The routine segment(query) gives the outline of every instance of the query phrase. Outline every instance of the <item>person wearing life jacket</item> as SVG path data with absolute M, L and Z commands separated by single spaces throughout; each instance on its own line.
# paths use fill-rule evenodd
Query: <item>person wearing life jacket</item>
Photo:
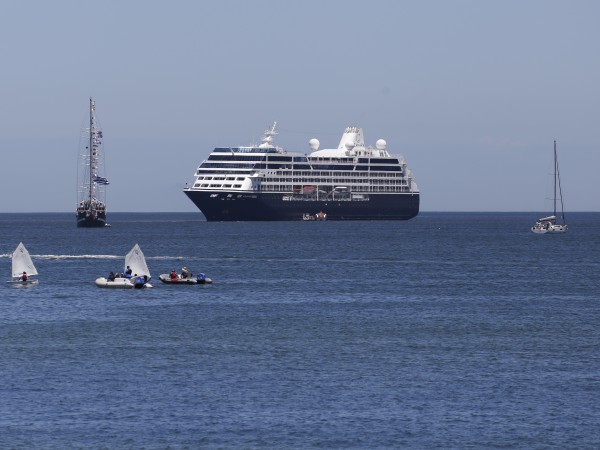
M 125 278 L 131 278 L 132 274 L 132 268 L 131 270 L 130 266 L 127 266 L 125 273 Z
M 24 271 L 20 278 L 21 280 L 25 282 L 25 280 L 26 282 L 28 278 L 26 272 Z
M 172 282 L 177 282 L 178 280 L 178 276 L 175 270 L 172 270 L 171 274 L 170 272 L 170 277 Z

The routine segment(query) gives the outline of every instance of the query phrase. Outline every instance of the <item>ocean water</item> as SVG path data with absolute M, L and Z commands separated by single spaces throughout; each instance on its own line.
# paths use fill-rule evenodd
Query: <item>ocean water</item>
M 566 235 L 535 235 L 528 230 L 539 215 L 520 213 L 422 213 L 412 221 L 237 223 L 208 223 L 195 213 L 109 214 L 110 229 L 77 229 L 74 214 L 0 214 L 0 267 L 8 280 L 10 272 L 10 253 L 23 240 L 39 271 L 40 285 L 26 287 L 0 286 L 0 448 L 239 448 L 246 449 L 381 448 L 600 448 L 600 213 L 573 213 L 568 218 L 570 230 Z M 122 269 L 124 256 L 138 242 L 153 276 L 154 289 L 121 291 L 96 288 L 94 278 Z M 161 284 L 157 275 L 184 266 L 213 278 L 212 286 L 173 286 Z

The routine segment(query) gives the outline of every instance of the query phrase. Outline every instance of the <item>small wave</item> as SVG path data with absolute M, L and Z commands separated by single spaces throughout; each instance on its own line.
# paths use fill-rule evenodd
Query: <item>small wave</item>
M 123 256 L 109 255 L 55 255 L 49 254 L 51 255 L 31 255 L 31 259 L 52 259 L 50 260 L 59 259 L 61 260 L 66 259 L 123 259 Z
M 92 254 L 76 255 L 66 255 L 44 254 L 37 255 L 35 254 L 30 255 L 32 259 L 64 260 L 77 259 L 119 259 L 123 260 L 125 257 L 125 255 L 101 255 L 103 254 L 96 255 Z M 145 256 L 145 260 L 172 260 L 195 259 L 191 257 L 178 256 Z M 0 258 L 12 258 L 12 254 L 0 254 Z
M 181 260 L 185 258 L 187 259 L 186 257 L 180 256 L 145 256 L 145 259 L 148 260 L 171 260 L 176 259 Z

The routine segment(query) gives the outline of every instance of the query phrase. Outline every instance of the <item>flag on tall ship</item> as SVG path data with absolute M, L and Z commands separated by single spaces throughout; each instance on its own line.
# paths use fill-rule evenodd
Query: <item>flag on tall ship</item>
M 105 185 L 109 185 L 109 181 L 104 177 L 103 177 L 98 176 L 94 177 L 94 182 L 98 184 Z

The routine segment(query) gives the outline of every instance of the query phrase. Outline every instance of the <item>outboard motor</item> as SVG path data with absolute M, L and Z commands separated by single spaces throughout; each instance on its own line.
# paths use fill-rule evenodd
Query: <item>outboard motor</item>
M 144 277 L 140 276 L 139 276 L 135 278 L 134 284 L 134 288 L 138 289 L 144 287 L 145 281 Z
M 197 283 L 200 284 L 205 284 L 206 280 L 205 278 L 205 274 L 203 273 L 199 273 L 197 276 Z

